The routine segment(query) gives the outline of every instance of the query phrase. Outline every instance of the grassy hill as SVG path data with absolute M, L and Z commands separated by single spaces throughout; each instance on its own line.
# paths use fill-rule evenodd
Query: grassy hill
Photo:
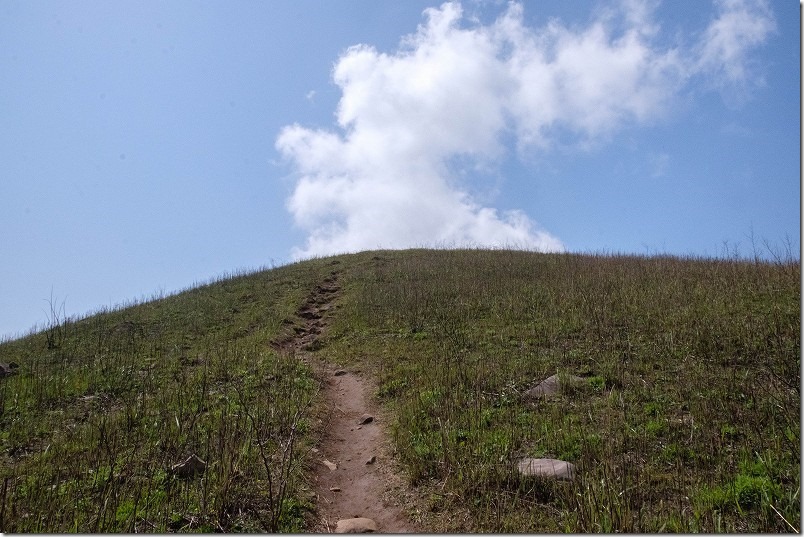
M 0 344 L 0 362 L 19 364 L 14 374 L 0 380 L 0 530 L 10 532 L 302 531 L 311 518 L 310 449 L 317 442 L 318 380 L 307 363 L 272 346 L 302 325 L 298 309 L 316 286 L 335 272 L 341 288 L 324 332 L 309 353 L 329 362 L 358 366 L 378 379 L 377 397 L 392 410 L 394 447 L 425 507 L 417 515 L 434 531 L 550 532 L 789 531 L 800 528 L 800 264 L 468 250 L 370 252 L 312 260 L 222 280 L 166 298 L 53 325 L 43 332 Z M 580 474 L 572 483 L 533 481 L 514 472 L 515 461 L 522 456 L 547 456 L 575 462 Z M 521 395 L 539 381 L 555 373 L 585 378 L 553 399 L 529 400 Z M 183 477 L 181 462 L 194 454 L 207 463 L 203 476 Z

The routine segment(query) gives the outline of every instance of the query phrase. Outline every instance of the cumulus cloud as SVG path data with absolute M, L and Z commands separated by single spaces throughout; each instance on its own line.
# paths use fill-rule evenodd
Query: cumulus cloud
M 747 54 L 773 30 L 773 20 L 767 6 L 736 0 L 718 1 L 718 14 L 694 46 L 687 49 L 659 45 L 660 26 L 653 20 L 654 3 L 626 0 L 605 11 L 585 28 L 570 28 L 553 19 L 540 29 L 525 26 L 522 4 L 513 3 L 490 25 L 466 24 L 460 3 L 450 2 L 424 11 L 424 21 L 414 34 L 404 37 L 394 53 L 384 53 L 364 44 L 345 50 L 333 68 L 333 80 L 343 93 L 336 112 L 337 129 L 329 130 L 292 125 L 282 128 L 275 146 L 296 168 L 296 186 L 287 204 L 296 224 L 308 233 L 306 244 L 293 252 L 298 257 L 385 247 L 456 245 L 508 246 L 545 251 L 563 250 L 563 244 L 520 210 L 501 211 L 476 203 L 456 172 L 455 161 L 472 162 L 481 170 L 508 156 L 502 136 L 514 134 L 519 152 L 548 151 L 556 139 L 569 139 L 580 144 L 602 142 L 623 127 L 660 118 L 689 80 L 702 74 L 722 83 L 747 83 Z

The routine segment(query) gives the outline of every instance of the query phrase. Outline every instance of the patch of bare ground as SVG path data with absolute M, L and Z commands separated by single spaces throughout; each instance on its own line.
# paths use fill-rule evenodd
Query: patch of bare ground
M 396 471 L 384 425 L 387 421 L 371 399 L 370 383 L 357 372 L 347 372 L 336 376 L 334 370 L 329 367 L 324 392 L 328 407 L 328 420 L 324 425 L 324 434 L 316 455 L 320 461 L 315 475 L 318 506 L 318 523 L 314 531 L 333 532 L 338 520 L 359 517 L 373 519 L 381 533 L 403 533 L 420 531 L 399 506 L 405 484 Z
M 319 445 L 312 452 L 315 463 L 313 476 L 316 504 L 316 521 L 311 530 L 320 533 L 367 531 L 386 533 L 422 532 L 416 516 L 418 502 L 400 472 L 399 466 L 393 458 L 391 446 L 386 429 L 387 417 L 372 398 L 374 383 L 358 371 L 345 371 L 312 356 L 311 352 L 320 348 L 319 338 L 326 329 L 330 310 L 336 307 L 335 300 L 339 294 L 338 273 L 334 270 L 308 297 L 296 313 L 302 324 L 291 323 L 287 334 L 271 343 L 276 349 L 294 353 L 314 368 L 317 377 L 321 379 L 325 410 L 320 422 L 322 428 Z M 366 528 L 346 528 L 346 521 L 360 523 L 369 518 Z

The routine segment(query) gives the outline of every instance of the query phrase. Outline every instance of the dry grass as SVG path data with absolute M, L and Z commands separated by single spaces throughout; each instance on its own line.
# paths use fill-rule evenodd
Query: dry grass
M 372 363 L 381 381 L 379 395 L 397 410 L 396 446 L 415 483 L 432 489 L 432 511 L 439 512 L 458 506 L 472 510 L 472 531 L 652 532 L 657 531 L 785 531 L 800 527 L 800 265 L 791 261 L 774 263 L 628 256 L 548 255 L 506 251 L 423 251 L 369 253 L 355 259 L 351 280 L 352 295 L 329 342 L 328 353 L 336 359 Z M 572 461 L 581 468 L 581 478 L 570 486 L 524 481 L 512 469 L 520 456 L 548 456 Z M 520 395 L 538 381 L 557 372 L 584 376 L 587 382 L 554 400 L 527 402 Z M 467 529 L 445 526 L 441 530 Z
M 311 433 L 308 419 L 318 385 L 306 366 L 294 356 L 276 353 L 268 343 L 292 324 L 296 308 L 325 273 L 323 261 L 228 278 L 173 296 L 96 314 L 80 320 L 60 319 L 41 332 L 0 345 L 0 361 L 19 363 L 18 374 L 0 380 L 0 530 L 7 532 L 129 532 L 301 530 L 310 506 L 305 491 L 303 451 Z M 170 468 L 194 453 L 208 464 L 204 473 L 191 479 L 178 477 Z
M 19 373 L 0 380 L 0 530 L 10 532 L 301 531 L 310 512 L 305 453 L 315 436 L 316 381 L 302 361 L 274 351 L 268 342 L 293 332 L 299 305 L 336 264 L 342 289 L 328 334 L 315 350 L 327 360 L 360 365 L 377 374 L 379 398 L 395 413 L 395 447 L 414 484 L 427 501 L 432 530 L 519 532 L 791 531 L 800 527 L 800 263 L 781 258 L 774 262 L 461 250 L 375 251 L 312 261 L 228 278 L 172 296 L 76 320 L 59 318 L 59 307 L 46 331 L 0 345 L 0 361 L 19 363 Z M 514 462 L 521 456 L 549 456 L 576 462 L 581 476 L 569 485 L 525 480 L 514 472 Z M 520 397 L 531 385 L 555 373 L 580 375 L 587 380 L 554 399 L 530 402 Z M 203 476 L 180 480 L 170 466 L 194 453 L 209 463 Z

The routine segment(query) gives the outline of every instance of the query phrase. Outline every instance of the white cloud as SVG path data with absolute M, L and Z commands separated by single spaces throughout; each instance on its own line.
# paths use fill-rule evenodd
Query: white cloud
M 522 6 L 514 5 L 496 26 L 500 40 L 511 44 L 513 52 L 506 63 L 515 84 L 509 106 L 517 121 L 520 142 L 544 145 L 550 140 L 553 128 L 561 128 L 587 139 L 594 139 L 617 130 L 629 121 L 642 121 L 661 115 L 684 78 L 684 67 L 676 50 L 658 50 L 652 47 L 651 35 L 656 32 L 641 3 L 628 2 L 620 13 L 627 28 L 620 36 L 613 32 L 614 22 L 610 14 L 581 31 L 569 29 L 554 21 L 541 31 L 532 31 L 522 26 Z
M 764 0 L 717 0 L 718 16 L 708 26 L 698 48 L 699 59 L 696 67 L 701 71 L 709 74 L 720 87 L 729 84 L 744 84 L 751 81 L 762 83 L 754 78 L 759 76 L 752 72 L 749 63 L 749 54 L 750 49 L 765 41 L 776 28 L 776 24 L 769 7 Z
M 653 19 L 654 3 L 629 0 L 602 12 L 587 28 L 569 28 L 554 20 L 541 28 L 525 27 L 522 5 L 514 3 L 491 25 L 465 24 L 460 3 L 450 2 L 424 11 L 425 21 L 415 33 L 402 39 L 399 49 L 389 55 L 366 45 L 351 46 L 337 61 L 332 77 L 343 93 L 337 109 L 337 130 L 313 130 L 295 124 L 282 129 L 275 145 L 292 163 L 298 173 L 296 188 L 286 204 L 297 225 L 308 232 L 307 244 L 293 253 L 298 257 L 383 247 L 455 245 L 511 246 L 539 250 L 563 250 L 561 241 L 542 229 L 521 211 L 501 211 L 478 204 L 462 186 L 451 165 L 457 157 L 487 167 L 507 154 L 500 137 L 507 132 L 515 133 L 519 151 L 547 150 L 558 136 L 583 144 L 603 141 L 627 125 L 650 121 L 665 115 L 676 95 L 692 77 L 702 74 L 730 82 L 745 83 L 747 52 L 765 39 L 772 26 L 769 10 L 736 0 L 718 2 L 719 13 L 695 46 L 687 51 L 658 45 L 660 27 Z

